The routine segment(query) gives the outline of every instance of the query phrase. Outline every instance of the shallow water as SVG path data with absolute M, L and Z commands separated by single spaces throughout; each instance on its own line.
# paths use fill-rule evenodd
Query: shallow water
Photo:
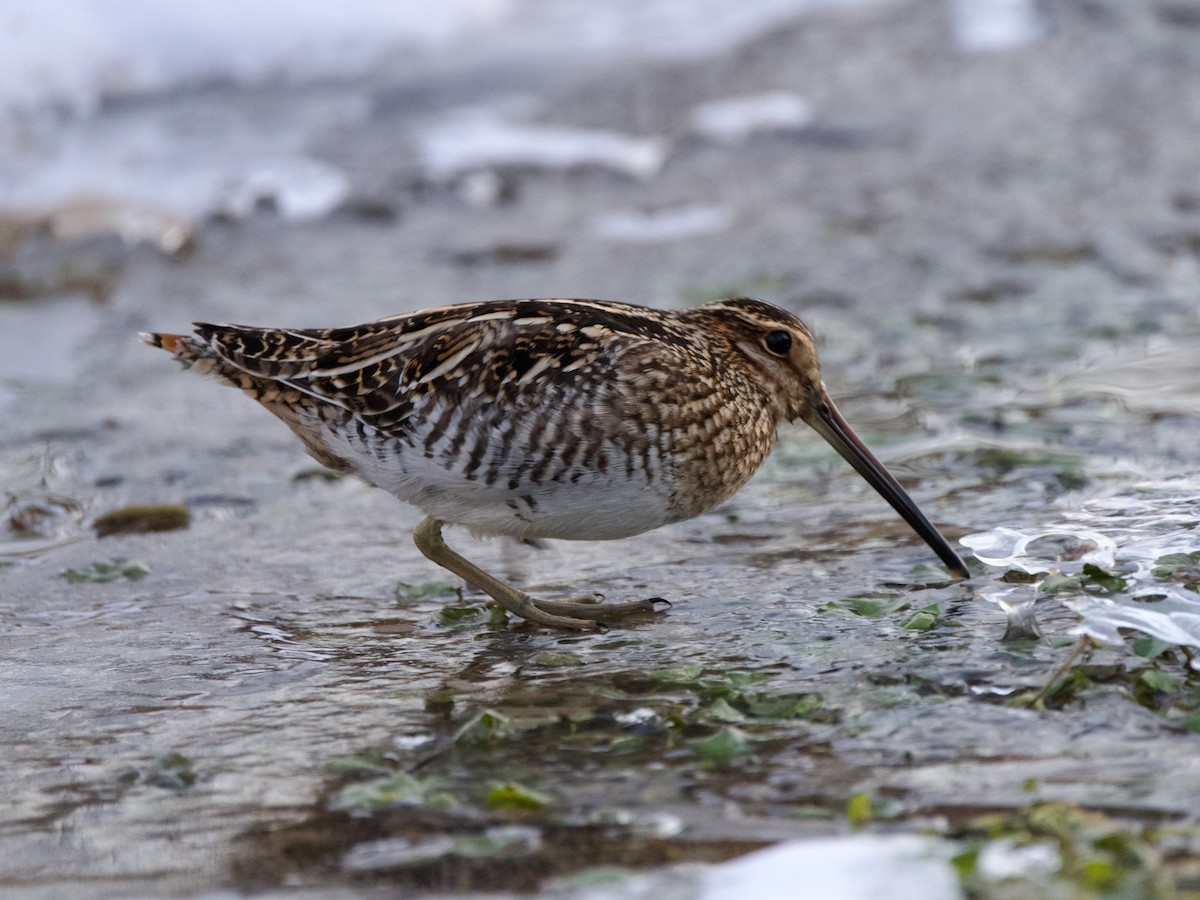
M 53 261 L 97 250 L 31 235 L 7 269 L 3 346 L 51 348 L 3 373 L 7 405 L 0 403 L 0 692 L 6 699 L 0 789 L 9 800 L 0 830 L 0 883 L 15 896 L 187 895 L 218 888 L 261 889 L 266 895 L 371 897 L 395 891 L 494 891 L 545 896 L 702 896 L 725 882 L 720 862 L 783 841 L 868 834 L 839 846 L 888 856 L 887 835 L 937 834 L 920 867 L 958 853 L 958 882 L 986 895 L 1002 873 L 1080 884 L 1072 859 L 1106 863 L 1125 886 L 1182 881 L 1195 857 L 1197 571 L 1181 555 L 1197 552 L 1200 289 L 1191 110 L 1173 91 L 1200 70 L 1187 30 L 1141 5 L 1120 28 L 1064 13 L 1061 37 L 1008 56 L 960 57 L 934 4 L 822 16 L 703 62 L 621 69 L 539 86 L 545 127 L 670 137 L 662 170 L 635 179 L 601 170 L 500 169 L 488 183 L 427 183 L 420 174 L 423 96 L 486 105 L 496 86 L 437 71 L 367 85 L 361 121 L 303 148 L 350 175 L 349 199 L 339 213 L 300 224 L 261 209 L 242 219 L 196 222 L 191 252 L 168 257 L 147 248 L 117 250 L 113 290 L 79 319 Z M 351 479 L 324 479 L 282 426 L 243 397 L 175 368 L 133 333 L 200 320 L 339 325 L 453 299 L 568 294 L 676 305 L 743 291 L 795 308 L 819 335 L 826 381 L 845 414 L 946 534 L 975 552 L 974 579 L 958 585 L 870 488 L 803 427 L 788 428 L 758 478 L 722 509 L 631 541 L 529 548 L 448 531 L 449 542 L 484 566 L 547 597 L 598 589 L 612 600 L 665 595 L 672 609 L 601 635 L 561 635 L 495 621 L 416 551 L 409 536 L 420 514 Z M 812 99 L 811 130 L 710 145 L 687 135 L 691 107 L 783 87 Z M 594 224 L 639 210 L 645 222 L 689 207 L 727 210 L 722 229 L 642 229 L 638 241 L 606 238 Z M 97 515 L 145 504 L 187 506 L 187 528 L 97 538 Z M 232 107 L 222 122 L 246 122 L 273 97 L 229 88 L 178 101 Z M 170 98 L 113 110 L 116 119 L 174 115 Z M 1112 71 L 1129 72 L 1121 105 L 1107 97 Z M 282 90 L 276 112 L 318 99 Z M 1039 90 L 1050 71 L 1064 95 Z M 1004 641 L 1012 617 L 1026 632 Z

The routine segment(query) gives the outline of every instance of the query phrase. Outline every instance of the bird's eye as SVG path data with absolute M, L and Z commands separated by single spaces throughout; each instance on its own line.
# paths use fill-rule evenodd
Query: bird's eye
M 767 350 L 775 355 L 782 356 L 786 356 L 792 347 L 792 337 L 790 333 L 786 331 L 780 330 L 767 333 L 764 343 Z

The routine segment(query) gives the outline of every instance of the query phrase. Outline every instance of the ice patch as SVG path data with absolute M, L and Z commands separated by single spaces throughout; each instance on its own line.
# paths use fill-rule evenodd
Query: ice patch
M 441 43 L 502 19 L 512 11 L 512 0 L 440 0 L 436 3 L 399 3 L 376 0 L 256 0 L 252 3 L 222 0 L 199 3 L 164 4 L 155 0 L 0 0 L 0 119 L 6 110 L 34 111 L 56 103 L 84 113 L 94 109 L 103 95 L 162 90 L 217 77 L 248 83 L 275 76 L 298 80 L 359 74 L 391 47 Z
M 977 559 L 990 566 L 1009 568 L 1032 574 L 1053 570 L 1077 573 L 1088 563 L 1110 567 L 1114 562 L 1116 544 L 1112 539 L 1101 533 L 1081 528 L 1066 528 L 1059 530 L 1025 531 L 1002 526 L 989 532 L 967 535 L 960 539 L 960 543 L 972 550 Z M 1072 548 L 1065 559 L 1063 553 L 1064 547 Z
M 576 56 L 642 56 L 673 59 L 692 58 L 720 51 L 746 41 L 808 11 L 823 8 L 865 6 L 877 0 L 658 0 L 513 0 L 512 15 L 505 20 L 502 34 L 496 36 L 516 52 L 546 52 L 556 50 Z
M 953 32 L 956 45 L 965 52 L 978 52 L 1010 50 L 1029 44 L 1042 37 L 1044 31 L 1035 0 L 953 0 Z
M 350 179 L 338 168 L 314 159 L 303 157 L 286 157 L 252 166 L 226 190 L 217 203 L 220 211 L 233 218 L 245 218 L 264 205 L 269 205 L 283 218 L 293 220 L 315 220 L 327 215 L 343 203 L 350 190 Z
M 811 122 L 812 112 L 809 103 L 802 97 L 793 93 L 780 91 L 712 101 L 694 106 L 690 116 L 692 131 L 700 137 L 721 143 L 734 144 L 743 141 L 757 133 L 770 132 L 792 132 L 801 130 Z
M 997 881 L 1014 878 L 1030 879 L 1052 875 L 1060 869 L 1061 863 L 1058 847 L 1048 842 L 1020 844 L 1011 839 L 1001 838 L 986 843 L 980 852 L 977 863 L 978 873 L 987 879 Z
M 652 708 L 646 707 L 640 707 L 631 711 L 623 713 L 619 713 L 614 716 L 615 720 L 626 726 L 634 726 L 651 722 L 657 719 L 658 715 L 657 711 Z
M 1073 633 L 1088 636 L 1099 642 L 1116 645 L 1125 643 L 1118 630 L 1126 627 L 1174 645 L 1200 648 L 1200 596 L 1169 587 L 1154 592 L 1154 596 L 1163 595 L 1165 599 L 1141 602 L 1135 605 L 1105 597 L 1088 597 L 1064 601 L 1066 606 L 1083 618 L 1081 624 L 1072 629 Z M 1200 670 L 1200 659 L 1194 659 L 1191 664 L 1194 669 Z
M 408 752 L 435 741 L 435 736 L 429 733 L 418 733 L 406 734 L 394 736 L 392 740 L 392 746 L 396 749 L 403 752 Z
M 1200 648 L 1200 594 L 1152 574 L 1157 560 L 1166 555 L 1200 551 L 1200 481 L 1183 477 L 1161 481 L 1143 482 L 1118 495 L 1094 499 L 1055 524 L 1039 529 L 1021 529 L 1004 526 L 982 533 L 964 536 L 960 541 L 987 565 L 1030 573 L 1079 574 L 1086 563 L 1118 570 L 1128 586 L 1118 593 L 1105 596 L 1064 596 L 1064 604 L 1082 618 L 1073 631 L 1113 645 L 1124 642 L 1118 629 L 1133 629 L 1172 644 Z M 1020 588 L 1008 588 L 990 597 L 1008 610 L 1019 601 Z
M 1006 616 L 1006 629 L 1002 638 L 1004 642 L 1023 640 L 1039 640 L 1043 636 L 1036 618 L 1036 597 L 1030 596 L 1028 592 L 1015 587 L 1001 590 L 988 590 L 985 595 L 999 606 Z
M 962 896 L 946 845 L 932 839 L 909 835 L 885 836 L 856 836 L 786 842 L 713 867 L 703 878 L 698 900 L 794 900 L 797 896 L 835 900 L 958 900 Z
M 667 145 L 663 139 L 634 137 L 610 131 L 577 129 L 516 123 L 484 109 L 454 113 L 440 124 L 427 131 L 422 140 L 421 155 L 425 169 L 432 178 L 447 180 L 472 171 L 493 168 L 523 168 L 564 171 L 592 167 L 603 168 L 637 178 L 646 178 L 658 173 L 666 159 Z
M 103 196 L 166 211 L 192 222 L 215 211 L 233 186 L 261 181 L 264 170 L 274 168 L 276 188 L 287 169 L 287 202 L 302 212 L 317 198 L 299 183 L 305 171 L 329 187 L 337 176 L 305 155 L 313 135 L 331 129 L 350 127 L 367 115 L 366 103 L 333 88 L 320 96 L 309 96 L 296 103 L 284 103 L 265 116 L 256 108 L 195 99 L 176 109 L 147 116 L 136 109 L 119 110 L 71 125 L 50 145 L 33 154 L 0 154 L 0 196 L 7 208 L 35 210 L 60 204 L 78 195 Z M 296 194 L 302 190 L 308 192 L 306 201 Z
M 633 211 L 617 211 L 598 215 L 591 221 L 590 230 L 596 236 L 615 241 L 635 243 L 650 243 L 677 240 L 725 231 L 733 225 L 734 217 L 729 211 L 721 207 L 691 204 L 653 212 Z
M 151 207 L 194 222 L 217 210 L 239 216 L 266 193 L 285 217 L 310 218 L 337 206 L 341 178 L 326 171 L 305 185 L 277 171 L 265 173 L 263 160 L 309 155 L 316 139 L 371 114 L 362 87 L 329 80 L 362 76 L 391 59 L 462 59 L 464 65 L 496 66 L 562 56 L 610 60 L 632 56 L 673 57 L 720 51 L 814 7 L 861 5 L 879 0 L 633 0 L 594 3 L 580 0 L 445 0 L 435 4 L 350 0 L 331 5 L 320 0 L 213 0 L 200 4 L 165 4 L 147 0 L 0 0 L 0 196 L 9 210 L 45 209 L 83 193 Z M 437 178 L 505 164 L 553 169 L 597 166 L 643 179 L 660 171 L 668 149 L 664 141 L 607 132 L 545 128 L 495 118 L 450 121 L 426 139 L 426 163 Z M 263 106 L 244 96 L 230 104 L 231 90 L 183 94 L 166 104 L 116 106 L 92 117 L 106 98 L 175 91 L 202 83 L 276 83 L 309 85 L 303 98 L 282 90 Z M 489 182 L 476 180 L 465 194 L 469 202 L 485 206 L 497 201 Z M 796 115 L 759 109 L 752 117 Z
M 164 3 L 152 0 L 0 0 L 0 122 L 12 111 L 34 112 L 57 105 L 86 114 L 106 95 L 169 90 L 206 80 L 226 79 L 244 83 L 279 77 L 295 82 L 363 74 L 386 53 L 401 48 L 457 50 L 503 60 L 532 55 L 692 57 L 731 47 L 814 8 L 865 5 L 879 0 L 611 0 L 440 0 L 436 3 L 407 3 L 384 0 L 254 0 L 209 0 L 203 3 Z

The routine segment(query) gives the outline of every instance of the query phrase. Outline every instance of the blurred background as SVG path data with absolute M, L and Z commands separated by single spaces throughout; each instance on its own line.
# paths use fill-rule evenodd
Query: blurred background
M 317 885 L 312 896 L 374 897 L 359 876 L 424 888 L 533 890 L 538 878 L 613 863 L 654 870 L 635 896 L 700 896 L 707 864 L 787 839 L 836 836 L 875 820 L 932 844 L 896 854 L 868 841 L 866 869 L 940 896 L 982 896 L 1013 877 L 1037 896 L 1045 878 L 1093 890 L 1097 858 L 1127 891 L 1196 883 L 1195 744 L 1200 708 L 1194 665 L 1200 618 L 1200 5 L 1192 0 L 456 0 L 421 2 L 0 0 L 0 690 L 7 699 L 0 784 L 12 815 L 0 832 L 0 884 L 40 896 L 182 895 L 215 886 Z M 658 623 L 581 639 L 491 626 L 483 612 L 442 614 L 457 598 L 409 542 L 418 513 L 352 480 L 320 476 L 287 430 L 249 400 L 178 369 L 134 337 L 139 330 L 183 331 L 192 320 L 302 327 L 344 325 L 457 300 L 595 296 L 664 308 L 755 295 L 797 312 L 816 332 L 831 396 L 979 573 L 968 585 L 948 585 L 922 545 L 863 482 L 803 427 L 786 430 L 762 473 L 725 508 L 633 541 L 532 550 L 451 537 L 484 566 L 550 595 L 594 587 L 613 597 L 665 595 L 680 602 Z M 346 772 L 417 771 L 459 802 L 456 813 L 428 809 L 415 781 L 398 815 L 387 792 L 344 795 Z M 519 824 L 490 847 L 518 864 L 497 870 L 444 842 L 407 857 L 388 841 L 455 836 Z M 486 792 L 496 778 L 535 789 L 501 796 L 526 811 L 492 810 Z M 1002 640 L 1007 620 L 1025 616 L 1024 643 Z M 938 859 L 943 887 L 910 866 Z M 1063 818 L 1020 818 L 1043 802 Z M 585 886 L 558 885 L 547 896 L 584 896 Z

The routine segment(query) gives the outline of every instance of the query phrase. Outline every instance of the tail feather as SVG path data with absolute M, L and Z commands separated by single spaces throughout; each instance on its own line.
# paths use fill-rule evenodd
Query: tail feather
M 236 368 L 222 360 L 210 345 L 194 336 L 169 333 L 155 333 L 141 332 L 138 337 L 147 345 L 163 349 L 171 353 L 178 362 L 200 374 L 214 374 L 226 381 L 240 387 L 246 386 L 237 376 Z
M 175 353 L 177 343 L 185 337 L 183 335 L 164 333 L 158 333 L 140 332 L 138 336 L 145 344 L 155 347 L 161 348 L 169 352 Z

